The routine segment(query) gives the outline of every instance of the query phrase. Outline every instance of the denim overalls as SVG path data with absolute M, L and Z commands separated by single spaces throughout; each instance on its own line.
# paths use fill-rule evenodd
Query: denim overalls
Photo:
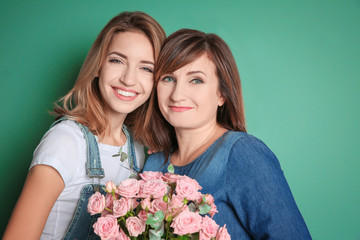
M 66 240 L 83 240 L 87 239 L 90 240 L 95 239 L 97 240 L 101 238 L 95 234 L 92 226 L 97 220 L 100 214 L 90 215 L 87 211 L 88 200 L 96 191 L 100 191 L 104 195 L 107 193 L 101 188 L 105 186 L 100 185 L 100 179 L 105 176 L 104 170 L 101 166 L 100 154 L 95 136 L 88 130 L 88 128 L 75 121 L 75 122 L 80 128 L 84 135 L 87 146 L 87 151 L 86 172 L 89 178 L 93 178 L 93 183 L 83 186 L 77 206 L 72 220 L 63 239 Z M 132 173 L 139 173 L 140 171 L 136 163 L 136 158 L 133 140 L 126 126 L 123 125 L 123 132 L 125 133 L 128 143 L 128 156 L 130 168 Z M 55 122 L 53 125 L 64 119 L 67 118 L 62 118 Z

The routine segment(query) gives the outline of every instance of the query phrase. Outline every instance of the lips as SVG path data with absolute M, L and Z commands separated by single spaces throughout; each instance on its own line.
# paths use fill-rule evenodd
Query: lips
M 170 109 L 175 112 L 184 112 L 188 110 L 191 110 L 192 108 L 193 107 L 178 106 L 169 106 Z
M 137 95 L 135 92 L 124 91 L 120 89 L 115 89 L 117 93 L 123 96 L 128 97 L 133 97 Z
M 137 97 L 138 93 L 134 91 L 125 89 L 123 89 L 116 87 L 113 86 L 112 88 L 115 94 L 119 99 L 128 101 L 131 100 L 132 100 Z

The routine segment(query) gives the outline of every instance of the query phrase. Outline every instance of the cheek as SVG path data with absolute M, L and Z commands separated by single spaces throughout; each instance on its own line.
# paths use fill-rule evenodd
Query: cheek
M 209 112 L 206 114 L 212 115 L 217 112 L 219 99 L 217 95 L 211 92 L 210 93 L 202 95 L 197 94 L 195 102 L 196 101 L 204 111 Z
M 149 79 L 148 79 L 142 84 L 143 86 L 144 92 L 146 95 L 150 95 L 153 89 L 154 82 L 152 78 Z
M 160 83 L 159 83 L 156 90 L 157 91 L 157 95 L 158 103 L 161 109 L 161 105 L 163 105 L 167 97 L 166 98 L 167 94 L 167 88 Z
M 103 78 L 101 77 L 99 77 L 99 81 L 98 82 L 100 93 L 102 97 L 105 95 L 106 90 L 105 86 L 105 82 Z

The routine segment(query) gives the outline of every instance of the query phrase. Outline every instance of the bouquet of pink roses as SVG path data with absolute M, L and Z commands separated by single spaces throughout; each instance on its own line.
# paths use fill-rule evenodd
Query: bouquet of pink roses
M 147 239 L 151 240 L 170 239 L 176 239 L 180 240 L 191 239 L 198 239 L 203 240 L 207 239 L 226 240 L 231 238 L 227 231 L 226 225 L 220 228 L 212 218 L 217 211 L 213 197 L 209 194 L 200 194 L 201 187 L 196 180 L 169 172 L 164 174 L 157 172 L 144 172 L 140 174 L 141 180 L 129 178 L 123 181 L 117 186 L 111 181 L 106 183 L 106 197 L 98 192 L 92 195 L 88 203 L 88 212 L 92 215 L 97 214 L 101 214 L 97 221 L 93 226 L 95 233 L 102 239 L 124 240 L 137 239 Z

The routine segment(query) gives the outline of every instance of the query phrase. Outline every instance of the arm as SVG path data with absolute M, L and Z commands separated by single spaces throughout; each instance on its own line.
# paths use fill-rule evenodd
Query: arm
M 229 156 L 227 180 L 227 185 L 228 197 L 235 210 L 238 217 L 250 235 L 255 239 L 299 239 L 303 240 L 311 238 L 305 223 L 296 204 L 276 156 L 270 151 L 264 143 L 252 136 L 246 136 L 236 141 Z
M 17 239 L 39 239 L 45 225 L 48 216 L 56 200 L 64 188 L 64 183 L 62 178 L 58 172 L 52 167 L 44 165 L 36 165 L 30 170 L 22 191 L 14 209 L 3 237 L 4 240 Z

